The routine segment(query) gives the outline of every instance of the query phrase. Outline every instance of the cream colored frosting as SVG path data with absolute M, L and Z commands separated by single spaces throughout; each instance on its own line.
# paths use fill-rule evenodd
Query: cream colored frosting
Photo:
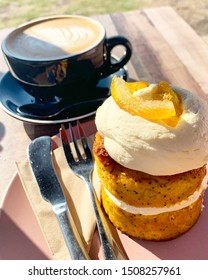
M 183 104 L 184 110 L 178 125 L 174 128 L 145 119 L 139 116 L 134 116 L 123 110 L 117 105 L 112 97 L 109 97 L 97 111 L 95 123 L 99 132 L 104 139 L 104 145 L 107 151 L 112 158 L 121 165 L 131 169 L 141 171 L 153 175 L 171 175 L 180 173 L 200 167 L 207 163 L 208 159 L 208 104 L 201 98 L 193 94 L 186 90 L 176 87 L 172 88 L 181 96 Z

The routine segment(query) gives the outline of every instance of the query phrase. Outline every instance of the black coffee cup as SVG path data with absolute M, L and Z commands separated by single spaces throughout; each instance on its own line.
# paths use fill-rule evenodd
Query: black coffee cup
M 35 20 L 20 26 L 10 33 L 2 42 L 2 50 L 10 71 L 14 78 L 18 80 L 23 88 L 29 93 L 40 100 L 50 100 L 56 96 L 70 100 L 86 98 L 93 94 L 96 85 L 100 79 L 108 76 L 117 71 L 129 61 L 132 53 L 132 48 L 131 44 L 127 38 L 121 36 L 117 36 L 106 38 L 106 33 L 104 27 L 97 21 L 89 17 L 77 16 L 63 16 L 49 17 Z M 124 47 L 124 55 L 116 62 L 112 63 L 111 59 L 112 57 L 111 52 L 113 48 L 120 45 Z

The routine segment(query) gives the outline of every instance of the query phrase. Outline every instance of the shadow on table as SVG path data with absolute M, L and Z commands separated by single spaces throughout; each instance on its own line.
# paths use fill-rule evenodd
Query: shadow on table
M 5 73 L 1 72 L 0 73 L 0 80 Z
M 25 131 L 29 138 L 32 140 L 38 137 L 43 136 L 53 136 L 59 133 L 59 130 L 61 125 L 59 124 L 49 125 L 39 124 L 23 123 Z
M 5 128 L 3 124 L 3 123 L 0 122 L 0 153 L 2 149 L 1 141 L 5 133 Z
M 59 130 L 61 126 L 61 124 L 49 124 L 51 125 L 43 124 L 37 124 L 27 123 L 23 123 L 25 131 L 30 139 L 32 140 L 38 137 L 43 136 L 49 136 L 51 137 L 55 135 L 59 135 Z M 87 118 L 80 120 L 80 121 L 87 137 L 95 133 L 96 132 L 96 128 L 93 116 L 88 118 Z

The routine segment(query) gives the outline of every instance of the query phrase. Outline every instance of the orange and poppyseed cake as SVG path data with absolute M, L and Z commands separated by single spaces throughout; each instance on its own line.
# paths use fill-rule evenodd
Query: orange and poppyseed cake
M 208 106 L 205 100 L 186 90 L 170 85 L 164 81 L 157 84 L 149 84 L 143 81 L 135 82 L 125 82 L 122 78 L 114 77 L 111 86 L 111 96 L 98 108 L 95 121 L 98 130 L 93 147 L 97 173 L 101 183 L 101 196 L 102 204 L 111 222 L 123 232 L 131 236 L 149 240 L 168 240 L 179 236 L 189 230 L 196 222 L 202 210 L 204 193 L 206 186 L 204 180 L 206 173 L 206 163 L 208 159 Z

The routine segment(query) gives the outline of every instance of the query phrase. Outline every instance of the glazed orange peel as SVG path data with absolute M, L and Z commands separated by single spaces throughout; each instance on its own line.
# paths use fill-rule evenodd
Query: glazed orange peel
M 121 78 L 114 76 L 112 80 L 111 87 L 111 94 L 113 98 L 120 108 L 135 116 L 139 116 L 146 119 L 157 122 L 164 123 L 169 126 L 173 127 L 177 126 L 183 111 L 182 104 L 180 96 L 173 91 L 171 87 L 168 83 L 164 81 L 160 82 L 157 86 L 153 86 L 150 88 L 148 83 L 144 81 L 132 82 L 126 82 Z

